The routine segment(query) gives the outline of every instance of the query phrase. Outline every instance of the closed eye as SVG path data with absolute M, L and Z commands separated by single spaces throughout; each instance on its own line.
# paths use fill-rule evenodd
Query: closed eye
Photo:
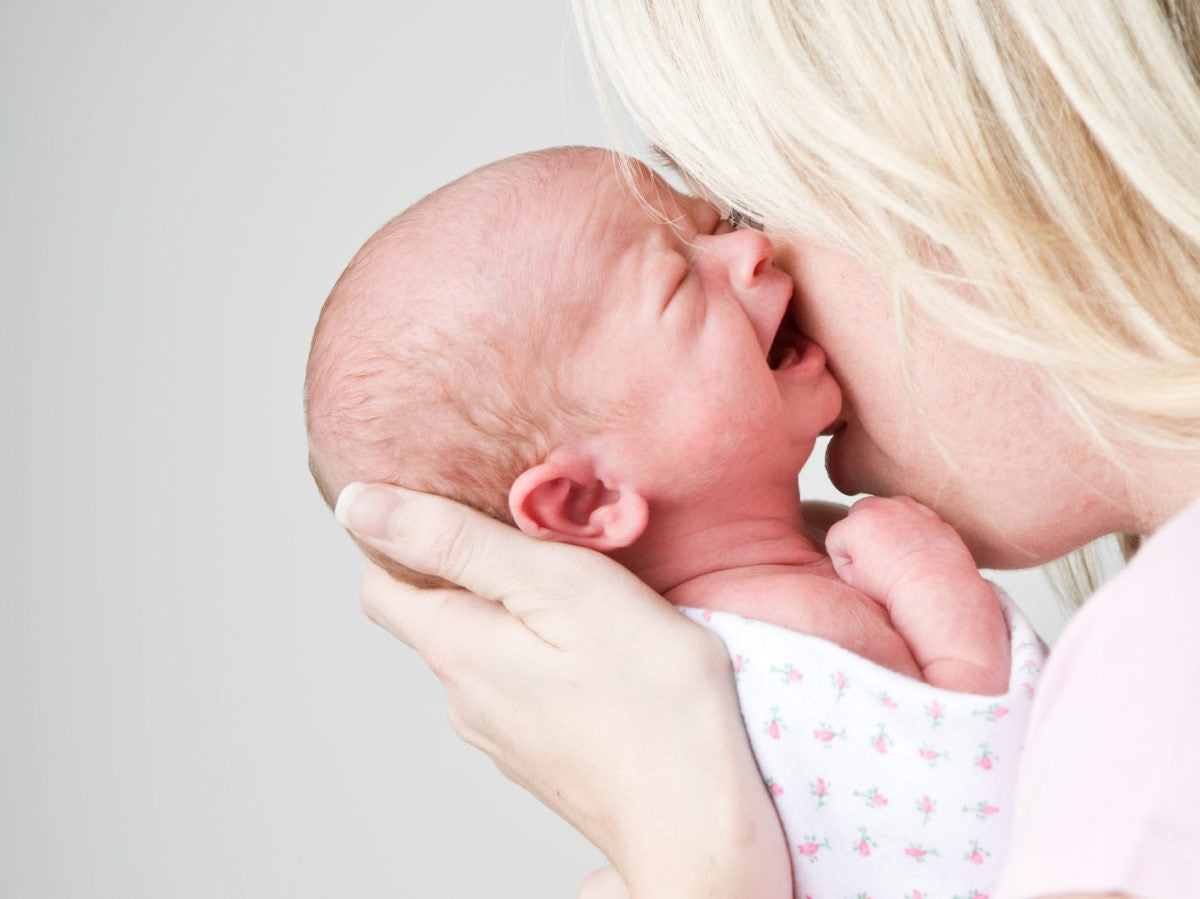
M 686 280 L 690 270 L 687 259 L 681 253 L 674 256 L 676 264 L 663 279 L 663 283 L 668 286 L 662 305 L 662 311 L 665 311 L 675 297 Z

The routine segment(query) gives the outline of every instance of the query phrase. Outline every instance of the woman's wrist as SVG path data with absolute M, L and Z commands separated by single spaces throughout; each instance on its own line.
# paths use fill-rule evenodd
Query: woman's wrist
M 760 784 L 764 800 L 753 808 L 743 808 L 734 820 L 720 820 L 715 801 L 701 834 L 694 827 L 672 840 L 670 848 L 660 847 L 654 856 L 645 858 L 629 877 L 631 899 L 788 899 L 792 896 L 792 876 L 786 842 L 773 807 Z
M 622 867 L 633 899 L 791 899 L 792 875 L 787 843 L 773 803 L 764 784 L 743 727 L 730 727 L 731 721 L 741 722 L 728 659 L 722 647 L 711 665 L 707 683 L 698 683 L 694 717 L 689 722 L 689 732 L 706 750 L 701 754 L 703 767 L 690 782 L 683 776 L 681 795 L 665 796 L 648 810 L 633 838 L 638 842 L 621 847 Z

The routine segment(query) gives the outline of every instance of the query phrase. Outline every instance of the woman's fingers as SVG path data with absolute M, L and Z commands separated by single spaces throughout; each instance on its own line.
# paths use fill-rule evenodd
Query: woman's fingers
M 458 737 L 488 753 L 499 765 L 503 757 L 504 727 L 488 720 L 496 709 L 512 703 L 508 693 L 527 694 L 530 682 L 541 679 L 556 650 L 505 610 L 504 606 L 459 589 L 421 589 L 395 580 L 383 569 L 369 564 L 362 580 L 360 594 L 363 609 L 369 618 L 418 652 L 446 689 L 449 720 Z M 506 771 L 510 779 L 521 780 Z
M 533 573 L 525 562 L 538 551 L 541 542 L 522 534 L 518 530 L 451 500 L 390 485 L 357 483 L 349 485 L 340 495 L 335 513 L 342 524 L 372 547 L 405 566 L 458 585 L 485 598 L 504 602 L 512 595 L 525 592 L 537 580 L 544 586 L 560 582 L 565 574 L 551 559 L 544 560 Z
M 484 599 L 498 601 L 554 646 L 591 625 L 594 614 L 615 612 L 611 606 L 601 609 L 591 600 L 594 586 L 601 583 L 606 594 L 623 598 L 634 593 L 643 604 L 649 589 L 620 565 L 595 552 L 577 547 L 543 542 L 458 503 L 443 498 L 388 485 L 351 484 L 342 492 L 335 511 L 340 522 L 367 546 L 405 566 L 458 585 Z M 412 630 L 422 628 L 420 615 L 443 614 L 448 603 L 460 610 L 468 606 L 446 591 L 431 591 L 435 596 L 421 613 L 375 608 L 373 598 L 363 597 L 369 616 L 390 616 L 388 628 L 407 642 L 421 639 Z
M 362 608 L 368 618 L 423 655 L 431 643 L 430 636 L 437 635 L 436 643 L 444 643 L 448 635 L 465 634 L 464 641 L 482 631 L 493 630 L 510 617 L 503 608 L 466 591 L 455 589 L 419 589 L 397 581 L 376 565 L 368 564 L 360 585 L 360 600 Z

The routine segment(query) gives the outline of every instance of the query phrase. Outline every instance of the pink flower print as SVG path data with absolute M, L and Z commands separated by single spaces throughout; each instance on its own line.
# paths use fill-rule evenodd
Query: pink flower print
M 935 749 L 925 744 L 918 750 L 918 755 L 924 760 L 929 762 L 931 766 L 935 766 L 940 759 L 947 757 L 946 753 Z
M 885 692 L 878 694 L 878 695 L 882 705 L 890 710 L 897 708 L 897 702 Z
M 982 820 L 992 816 L 999 812 L 999 808 L 990 804 L 986 801 L 982 801 L 974 806 L 963 806 L 963 813 L 972 814 Z
M 825 799 L 828 794 L 828 786 L 826 782 L 823 778 L 818 778 L 816 781 L 810 784 L 810 789 L 811 795 L 817 799 L 817 810 L 823 807 L 825 803 Z
M 995 761 L 999 758 L 991 752 L 988 743 L 980 744 L 981 754 L 975 760 L 976 765 L 983 770 L 988 771 L 993 770 Z
M 990 857 L 991 853 L 982 848 L 978 842 L 973 840 L 970 850 L 964 855 L 964 859 L 969 861 L 975 865 L 982 865 L 986 857 Z
M 877 732 L 873 739 L 873 746 L 876 752 L 880 754 L 887 754 L 892 741 L 888 735 L 885 726 L 881 723 Z
M 843 672 L 839 671 L 835 674 L 830 676 L 831 682 L 838 692 L 834 701 L 839 701 L 843 697 L 848 686 L 848 682 Z
M 943 708 L 938 701 L 934 700 L 930 705 L 925 708 L 926 715 L 931 719 L 933 728 L 940 726 L 943 720 L 945 713 Z
M 1011 710 L 1007 707 L 998 703 L 993 703 L 986 708 L 973 711 L 972 715 L 984 715 L 988 721 L 994 723 L 1007 716 Z
M 881 808 L 888 805 L 888 800 L 873 787 L 865 792 L 855 790 L 854 796 L 859 797 L 864 799 L 868 808 Z
M 836 738 L 845 738 L 844 730 L 836 732 L 830 729 L 829 725 L 822 722 L 820 728 L 813 731 L 813 737 L 819 742 L 829 745 Z
M 702 616 L 704 622 L 709 623 L 712 621 L 713 613 L 711 609 L 704 609 Z
M 923 818 L 922 824 L 928 824 L 931 817 L 934 813 L 936 809 L 936 802 L 930 797 L 926 795 L 916 801 L 917 810 L 922 814 Z
M 784 791 L 783 787 L 768 776 L 765 780 L 765 783 L 771 796 L 776 797 L 783 795 Z
M 733 667 L 736 674 L 741 674 L 744 669 L 746 661 L 741 653 L 735 655 L 733 662 Z
M 782 733 L 782 729 L 786 729 L 786 725 L 779 716 L 779 707 L 777 706 L 771 709 L 773 716 L 771 720 L 764 723 L 764 730 L 771 739 L 776 740 L 781 739 Z
M 808 859 L 810 863 L 818 861 L 818 854 L 821 848 L 830 848 L 830 844 L 825 840 L 818 842 L 816 837 L 809 835 L 805 835 L 804 842 L 797 844 L 796 848 L 800 857 Z
M 770 670 L 772 673 L 779 674 L 782 683 L 789 685 L 802 681 L 805 675 L 789 663 L 783 669 L 773 665 Z
M 938 853 L 936 849 L 926 849 L 918 844 L 911 844 L 904 850 L 905 855 L 919 862 L 923 862 L 927 856 L 932 856 L 937 857 Z
M 869 857 L 873 848 L 877 848 L 875 841 L 869 837 L 865 828 L 859 828 L 859 839 L 853 844 L 852 849 L 861 857 Z

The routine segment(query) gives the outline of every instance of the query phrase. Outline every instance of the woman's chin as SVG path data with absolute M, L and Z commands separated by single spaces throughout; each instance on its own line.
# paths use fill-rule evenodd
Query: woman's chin
M 869 492 L 858 472 L 850 459 L 846 445 L 845 424 L 834 431 L 826 447 L 825 466 L 829 480 L 838 491 L 849 496 Z

